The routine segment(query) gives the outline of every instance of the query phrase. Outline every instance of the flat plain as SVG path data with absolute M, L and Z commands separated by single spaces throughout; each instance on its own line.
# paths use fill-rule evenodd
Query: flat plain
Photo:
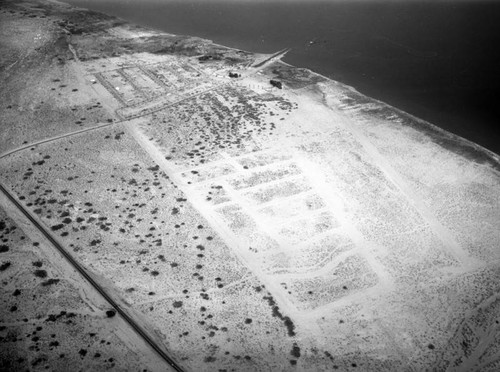
M 0 1 L 0 182 L 21 206 L 22 210 L 2 195 L 0 199 L 0 272 L 2 300 L 0 315 L 0 370 L 59 370 L 165 370 L 168 366 L 95 289 L 21 212 L 30 214 L 149 335 L 184 370 L 203 371 L 349 370 L 372 371 L 494 371 L 500 369 L 500 163 L 498 155 L 311 71 L 290 66 L 270 56 L 229 49 L 206 40 L 145 29 L 108 16 L 51 1 Z M 270 80 L 281 81 L 283 90 L 270 84 Z

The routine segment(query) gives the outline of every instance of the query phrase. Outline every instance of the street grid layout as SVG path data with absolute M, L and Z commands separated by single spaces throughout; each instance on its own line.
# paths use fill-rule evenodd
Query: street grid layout
M 31 89 L 20 91 L 25 100 L 0 108 L 14 124 L 12 133 L 20 133 L 1 155 L 3 194 L 12 196 L 13 203 L 2 202 L 2 207 L 31 236 L 44 235 L 41 246 L 55 246 L 95 286 L 93 290 L 73 279 L 81 293 L 110 295 L 106 305 L 101 300 L 82 316 L 104 325 L 102 335 L 118 329 L 102 309 L 112 308 L 130 323 L 117 335 L 116 356 L 135 343 L 129 329 L 138 334 L 173 367 L 200 370 L 289 370 L 355 369 L 360 370 L 495 370 L 500 362 L 497 311 L 500 305 L 498 261 L 498 158 L 476 146 L 340 84 L 278 61 L 286 50 L 265 57 L 233 53 L 226 61 L 220 48 L 187 40 L 187 49 L 205 53 L 184 55 L 143 52 L 149 34 L 143 30 L 137 53 L 101 53 L 93 47 L 96 33 L 69 35 L 67 21 L 62 45 L 71 61 L 46 64 L 47 76 L 29 80 Z M 36 302 L 21 302 L 17 286 L 29 281 L 33 288 L 50 286 L 52 296 L 71 274 L 67 268 L 45 280 L 36 260 L 32 265 L 16 258 L 16 248 L 37 249 L 9 236 L 12 223 L 2 221 L 3 236 L 1 275 L 7 291 L 5 319 L 18 319 L 1 322 L 2 342 L 11 342 L 5 332 L 23 331 L 21 303 L 36 312 Z M 39 345 L 53 345 L 30 334 L 29 355 L 44 369 L 59 356 L 47 350 L 47 360 L 39 356 Z M 116 24 L 106 37 L 120 38 L 120 43 L 133 43 L 138 31 Z M 91 366 L 95 361 L 76 349 L 69 360 Z M 41 50 L 39 36 L 25 41 L 34 53 Z M 145 347 L 129 358 L 144 363 Z M 269 84 L 278 75 L 283 83 L 281 90 Z M 151 33 L 152 46 L 162 42 L 157 33 Z M 66 315 L 43 314 L 48 322 Z M 50 309 L 60 306 L 67 297 L 60 296 Z M 4 12 L 2 20 L 24 15 Z M 42 17 L 30 21 L 39 25 L 47 21 Z M 28 364 L 18 358 L 19 370 Z M 39 127 L 52 130 L 34 134 Z

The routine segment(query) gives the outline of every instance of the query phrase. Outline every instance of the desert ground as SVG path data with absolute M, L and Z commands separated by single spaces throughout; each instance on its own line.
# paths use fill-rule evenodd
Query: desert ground
M 496 154 L 311 71 L 290 66 L 271 56 L 230 49 L 199 38 L 173 35 L 132 25 L 122 20 L 48 0 L 0 1 L 0 186 L 0 274 L 1 284 L 0 339 L 0 370 L 25 370 L 244 371 L 498 371 L 500 367 L 500 161 Z M 282 90 L 270 84 L 270 80 L 282 82 Z

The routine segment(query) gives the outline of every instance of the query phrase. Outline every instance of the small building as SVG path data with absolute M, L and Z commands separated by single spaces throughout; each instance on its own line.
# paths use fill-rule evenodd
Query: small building
M 282 89 L 282 83 L 280 81 L 274 80 L 270 80 L 270 84 L 274 87 L 279 88 L 277 89 Z

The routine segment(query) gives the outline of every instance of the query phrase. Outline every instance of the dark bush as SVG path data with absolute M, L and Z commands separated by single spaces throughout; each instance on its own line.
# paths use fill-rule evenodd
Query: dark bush
M 298 346 L 295 342 L 291 351 L 291 355 L 297 358 L 299 358 L 301 355 L 301 351 L 299 346 Z
M 47 272 L 44 270 L 36 270 L 34 273 L 34 275 L 40 278 L 46 278 L 47 276 Z
M 51 278 L 46 281 L 42 282 L 42 286 L 47 286 L 59 283 L 60 279 L 57 279 Z
M 173 301 L 173 306 L 174 308 L 178 308 L 182 307 L 183 303 L 182 301 L 175 301 L 174 303 Z

